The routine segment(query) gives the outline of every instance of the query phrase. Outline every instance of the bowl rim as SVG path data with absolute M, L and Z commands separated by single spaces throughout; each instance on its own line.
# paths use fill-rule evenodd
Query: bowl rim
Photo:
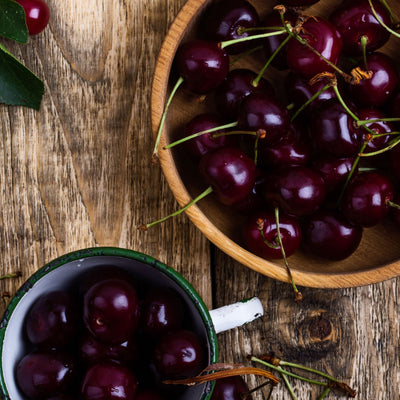
M 143 253 L 128 249 L 115 247 L 94 247 L 74 251 L 65 254 L 49 262 L 40 268 L 29 277 L 16 292 L 9 303 L 0 321 L 0 397 L 4 400 L 11 400 L 8 393 L 3 372 L 2 364 L 4 339 L 8 323 L 15 309 L 21 300 L 29 291 L 35 283 L 50 272 L 68 263 L 79 260 L 88 258 L 106 256 L 125 258 L 143 263 L 155 268 L 180 286 L 189 298 L 199 313 L 204 325 L 209 343 L 210 363 L 213 364 L 218 362 L 218 344 L 217 337 L 209 311 L 201 297 L 191 284 L 176 270 L 150 256 Z M 208 400 L 212 393 L 214 382 L 210 382 L 204 391 L 200 400 Z
M 155 138 L 164 108 L 168 91 L 168 84 L 173 61 L 178 47 L 183 37 L 187 33 L 190 23 L 195 15 L 205 8 L 210 0 L 187 0 L 173 21 L 163 42 L 157 59 L 154 71 L 151 92 L 151 115 L 153 138 Z M 215 227 L 197 205 L 193 205 L 184 212 L 194 224 L 209 240 L 226 254 L 245 266 L 268 277 L 286 282 L 290 282 L 285 266 L 277 264 L 257 256 L 246 250 Z M 321 288 L 344 288 L 357 287 L 377 283 L 400 276 L 400 260 L 395 261 L 373 268 L 351 272 L 309 272 L 292 268 L 292 273 L 294 280 L 298 286 Z M 192 199 L 180 177 L 173 159 L 172 151 L 163 149 L 159 154 L 159 160 L 163 173 L 174 196 L 181 207 L 187 205 Z M 166 137 L 166 126 L 163 127 L 159 148 L 161 149 L 168 144 Z

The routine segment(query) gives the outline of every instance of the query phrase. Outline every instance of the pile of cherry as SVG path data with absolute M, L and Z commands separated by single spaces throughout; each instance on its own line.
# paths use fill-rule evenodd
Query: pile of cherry
M 301 246 L 311 254 L 333 260 L 341 260 L 351 255 L 359 246 L 364 228 L 377 225 L 389 216 L 400 230 L 400 175 L 400 129 L 400 96 L 398 62 L 379 50 L 396 32 L 392 13 L 383 2 L 366 0 L 345 1 L 332 11 L 329 19 L 309 15 L 307 10 L 298 6 L 307 6 L 317 1 L 287 0 L 261 21 L 254 6 L 245 0 L 224 0 L 214 2 L 205 10 L 198 37 L 181 45 L 173 62 L 179 78 L 176 88 L 181 84 L 194 94 L 213 98 L 215 111 L 194 116 L 182 130 L 181 148 L 197 163 L 200 175 L 220 202 L 248 216 L 241 229 L 243 246 L 253 253 L 266 259 L 274 259 L 292 255 Z M 285 92 L 279 91 L 258 71 L 235 67 L 235 58 L 245 57 L 254 49 L 268 60 L 265 69 L 286 70 Z M 252 34 L 255 40 L 242 40 Z M 233 45 L 230 40 L 241 39 Z
M 142 282 L 133 280 L 132 276 L 114 267 L 97 270 L 79 281 L 79 295 L 76 290 L 52 291 L 41 295 L 34 303 L 27 314 L 24 323 L 27 352 L 16 366 L 16 381 L 24 399 L 53 400 L 155 400 L 178 399 L 185 387 L 162 384 L 164 379 L 179 379 L 195 376 L 207 365 L 206 345 L 191 327 L 191 317 L 181 296 L 171 288 L 148 285 Z

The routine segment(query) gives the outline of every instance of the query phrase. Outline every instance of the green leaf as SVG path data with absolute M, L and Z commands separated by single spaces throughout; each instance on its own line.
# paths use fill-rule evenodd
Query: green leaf
M 25 14 L 23 7 L 19 4 L 12 0 L 0 0 L 0 36 L 15 40 L 20 43 L 27 43 L 28 39 L 28 31 L 26 23 Z
M 9 52 L 5 47 L 0 44 L 0 102 L 10 105 L 20 105 L 39 110 L 41 101 L 44 93 L 44 83 Z

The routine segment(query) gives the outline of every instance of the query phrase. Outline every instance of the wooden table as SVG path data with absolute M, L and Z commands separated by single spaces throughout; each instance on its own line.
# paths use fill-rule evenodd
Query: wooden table
M 400 398 L 400 319 L 399 314 L 400 278 L 367 287 L 339 290 L 318 290 L 302 288 L 304 303 L 295 305 L 290 285 L 269 279 L 240 265 L 211 245 L 183 214 L 144 233 L 136 229 L 138 224 L 155 220 L 178 207 L 158 167 L 150 166 L 152 141 L 149 106 L 152 75 L 157 55 L 168 28 L 185 0 L 106 0 L 66 1 L 47 0 L 51 10 L 51 22 L 43 33 L 30 39 L 28 45 L 20 46 L 5 42 L 12 52 L 44 80 L 46 91 L 40 112 L 18 107 L 1 106 L 0 171 L 0 262 L 2 275 L 21 269 L 22 278 L 0 282 L 1 313 L 5 308 L 11 296 L 27 277 L 45 263 L 67 252 L 91 246 L 118 246 L 146 253 L 176 268 L 193 284 L 210 308 L 216 307 L 255 295 L 259 295 L 265 306 L 265 316 L 257 322 L 219 335 L 222 362 L 246 362 L 245 355 L 274 351 L 286 360 L 300 362 L 323 370 L 347 382 L 358 391 L 360 400 L 395 400 Z M 316 399 L 322 390 L 302 383 L 293 385 L 299 399 Z M 281 384 L 274 392 L 271 399 L 291 399 Z M 255 395 L 255 399 L 266 399 L 266 392 Z M 248 378 L 251 387 L 257 383 L 257 378 Z M 327 398 L 343 398 L 331 394 Z

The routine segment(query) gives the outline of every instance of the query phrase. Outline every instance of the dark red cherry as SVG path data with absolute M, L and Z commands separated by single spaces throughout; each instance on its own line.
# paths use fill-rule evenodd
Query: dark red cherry
M 220 42 L 247 37 L 250 35 L 249 32 L 240 33 L 239 29 L 254 28 L 259 26 L 259 17 L 255 8 L 247 0 L 222 0 L 214 3 L 206 10 L 200 32 L 205 34 L 205 38 L 211 41 Z M 251 42 L 244 42 L 226 47 L 228 54 L 236 54 L 247 50 L 251 46 Z
M 330 154 L 337 157 L 350 157 L 356 155 L 360 149 L 361 145 L 361 133 L 359 128 L 355 125 L 354 120 L 343 107 L 337 99 L 332 99 L 322 103 L 314 115 L 311 121 L 310 136 L 315 146 L 320 152 Z M 353 113 L 355 110 L 351 106 Z
M 287 35 L 275 35 L 263 39 L 263 44 L 265 53 L 268 60 L 279 47 L 285 39 L 286 39 Z M 262 27 L 273 28 L 277 29 L 282 28 L 282 22 L 279 13 L 274 11 L 266 16 L 261 24 Z M 284 70 L 288 68 L 287 60 L 286 55 L 286 46 L 284 46 L 275 56 L 271 64 L 280 70 Z M 287 21 L 293 26 L 295 26 L 297 19 L 297 14 L 288 10 L 285 14 L 285 21 Z
M 169 333 L 161 337 L 157 343 L 154 350 L 154 365 L 162 377 L 166 378 L 175 379 L 191 377 L 196 375 L 204 369 L 206 361 L 206 356 L 204 347 L 198 335 L 191 331 L 187 330 L 177 330 Z
M 88 333 L 86 331 L 82 336 L 79 345 L 79 354 L 81 359 L 85 362 L 89 364 L 108 359 L 120 362 L 124 364 L 132 363 L 136 358 L 138 351 L 138 344 L 136 340 L 133 336 L 126 341 L 125 342 L 112 345 L 101 342 Z
M 138 386 L 137 378 L 131 370 L 124 366 L 110 362 L 101 362 L 90 367 L 84 376 L 81 388 L 81 395 L 83 400 L 135 400 Z
M 141 327 L 144 333 L 153 337 L 162 335 L 172 330 L 176 330 L 182 327 L 184 319 L 184 305 L 180 296 L 173 290 L 169 288 L 156 287 L 147 291 L 141 310 Z
M 258 82 L 257 86 L 254 85 L 254 81 L 257 77 L 256 73 L 248 69 L 234 69 L 229 72 L 227 76 L 220 86 L 218 86 L 215 92 L 215 101 L 218 112 L 225 116 L 229 121 L 233 121 L 237 120 L 242 100 L 251 93 L 258 93 L 272 95 L 274 94 L 274 90 L 271 84 L 267 80 L 263 78 Z
M 354 158 L 338 158 L 333 156 L 327 155 L 322 155 L 317 157 L 312 160 L 311 165 L 312 169 L 316 171 L 321 175 L 324 180 L 327 194 L 328 193 L 340 191 L 344 184 L 352 168 L 354 162 Z
M 27 336 L 30 342 L 39 347 L 48 349 L 55 348 L 62 348 L 69 344 L 74 338 L 77 332 L 78 318 L 78 312 L 77 307 L 70 294 L 64 291 L 52 291 L 41 296 L 37 299 L 27 313 L 25 325 Z
M 200 159 L 199 169 L 206 182 L 211 185 L 214 189 L 220 202 L 227 205 L 231 205 L 244 199 L 252 191 L 255 181 L 255 166 L 254 161 L 247 156 L 240 148 L 229 147 L 219 149 L 212 153 L 208 153 Z
M 242 396 L 247 393 L 249 389 L 246 383 L 242 377 L 238 376 L 234 376 L 216 380 L 213 392 L 210 400 L 250 400 L 253 398 L 250 394 L 245 397 Z
M 93 336 L 104 343 L 113 344 L 122 343 L 130 339 L 137 327 L 139 316 L 139 301 L 134 287 L 128 282 L 118 279 L 109 279 L 99 282 L 91 287 L 84 295 L 83 318 L 87 329 Z
M 285 84 L 287 92 L 290 93 L 290 100 L 294 105 L 294 111 L 296 111 L 317 93 L 323 89 L 328 83 L 328 78 L 324 78 L 311 85 L 308 81 L 292 73 L 289 73 L 286 78 Z M 319 94 L 320 95 L 311 102 L 304 111 L 306 116 L 310 116 L 319 105 L 325 101 L 335 98 L 337 97 L 332 87 Z
M 378 21 L 375 17 L 372 11 L 368 0 L 355 0 L 351 1 L 343 1 L 337 9 L 333 13 L 330 18 L 332 23 L 337 27 L 341 35 L 343 42 L 343 51 L 352 56 L 362 54 L 361 38 L 364 36 L 367 40 L 366 49 L 369 52 L 376 50 L 384 45 L 388 41 L 390 34 Z M 380 1 L 373 0 L 372 4 L 380 20 L 388 26 L 392 25 L 390 13 Z
M 392 59 L 387 55 L 379 52 L 375 52 L 367 56 L 367 62 L 368 70 L 372 72 L 372 79 L 363 79 L 359 84 L 351 85 L 350 88 L 350 92 L 353 100 L 361 106 L 381 107 L 388 101 L 395 92 L 399 83 L 399 77 L 396 65 Z M 360 69 L 365 69 L 362 61 L 359 65 Z
M 16 370 L 16 378 L 18 386 L 25 396 L 31 399 L 40 400 L 56 395 L 67 389 L 71 383 L 75 372 L 75 365 L 73 360 L 70 355 L 57 351 L 47 351 L 43 352 L 36 351 L 26 354 L 18 363 Z
M 260 211 L 251 215 L 243 225 L 242 230 L 242 238 L 245 248 L 251 252 L 265 259 L 282 259 L 282 252 L 277 238 L 278 232 L 274 212 L 270 211 Z M 296 252 L 300 245 L 302 237 L 301 228 L 296 218 L 287 216 L 280 212 L 279 219 L 279 224 L 282 241 L 286 256 L 288 257 Z M 263 229 L 264 239 L 260 231 L 258 223 L 261 219 L 263 223 Z M 265 243 L 264 238 L 269 243 L 275 247 L 270 247 Z
M 193 92 L 199 94 L 205 94 L 215 89 L 225 78 L 229 71 L 229 57 L 225 50 L 221 49 L 216 42 L 207 41 L 195 39 L 191 41 L 187 42 L 180 46 L 176 54 L 175 61 L 175 66 L 179 74 L 185 81 L 186 87 Z
M 364 151 L 365 153 L 372 152 L 385 148 L 392 137 L 389 134 L 385 136 L 380 136 L 374 139 L 369 141 L 366 148 Z M 365 126 L 371 130 L 376 134 L 381 134 L 389 133 L 395 130 L 393 125 L 389 122 L 383 121 L 367 123 Z M 373 108 L 366 108 L 364 109 L 360 109 L 358 115 L 361 120 L 370 120 L 383 119 L 388 117 L 384 113 L 377 109 Z M 363 141 L 367 140 L 371 133 L 365 129 L 361 129 L 363 136 Z
M 29 35 L 35 35 L 43 31 L 48 24 L 50 16 L 49 6 L 42 0 L 16 0 L 24 9 L 26 22 L 28 29 Z
M 261 140 L 259 147 L 260 162 L 263 165 L 274 168 L 278 168 L 290 165 L 303 165 L 307 164 L 310 157 L 310 149 L 303 137 L 302 133 L 298 131 L 300 128 L 296 125 L 292 124 L 292 125 L 287 134 L 281 137 L 273 143 L 266 143 Z
M 309 168 L 304 166 L 288 166 L 288 167 L 280 169 L 269 174 L 264 184 L 262 193 L 267 202 L 274 207 L 278 206 L 287 214 L 291 216 L 301 216 L 310 215 L 318 209 L 324 200 L 325 196 L 325 184 L 321 176 Z
M 239 128 L 248 131 L 252 131 L 265 130 L 266 136 L 265 141 L 272 142 L 285 134 L 288 130 L 290 125 L 289 114 L 285 106 L 274 96 L 258 93 L 252 93 L 245 97 L 241 103 L 238 118 L 238 124 Z
M 307 19 L 303 25 L 303 29 L 300 35 L 306 41 L 326 59 L 332 63 L 337 65 L 342 48 L 342 40 L 340 34 L 334 25 L 327 20 L 317 17 L 313 17 Z M 310 49 L 296 40 L 290 40 L 286 46 L 287 60 L 290 69 L 297 74 L 305 78 L 310 78 L 322 72 L 332 72 L 332 68 L 322 59 Z
M 139 389 L 139 390 L 136 396 L 135 400 L 165 400 L 165 397 L 164 397 L 156 391 L 152 389 Z
M 184 142 L 184 145 L 190 154 L 198 159 L 207 153 L 222 147 L 226 147 L 230 145 L 234 145 L 235 142 L 233 137 L 228 135 L 224 135 L 217 137 L 213 137 L 214 134 L 219 133 L 226 132 L 226 130 L 222 129 L 221 130 L 209 132 Z M 193 134 L 222 126 L 224 122 L 217 114 L 205 113 L 196 116 L 185 125 L 184 132 L 184 136 L 186 137 Z
M 75 396 L 68 394 L 67 394 L 62 393 L 48 398 L 45 399 L 47 400 L 76 400 L 76 396 Z
M 353 223 L 365 227 L 370 227 L 376 225 L 381 222 L 390 210 L 386 203 L 393 200 L 394 192 L 393 186 L 390 180 L 384 175 L 375 171 L 369 171 L 360 173 L 354 177 L 346 188 L 341 204 L 341 208 L 344 215 Z
M 303 242 L 306 249 L 311 253 L 317 256 L 333 260 L 341 260 L 347 258 L 357 249 L 362 237 L 362 233 L 363 229 L 359 226 L 351 224 L 342 214 L 336 211 L 332 211 L 320 210 L 310 217 L 303 226 L 303 233 L 304 237 Z

